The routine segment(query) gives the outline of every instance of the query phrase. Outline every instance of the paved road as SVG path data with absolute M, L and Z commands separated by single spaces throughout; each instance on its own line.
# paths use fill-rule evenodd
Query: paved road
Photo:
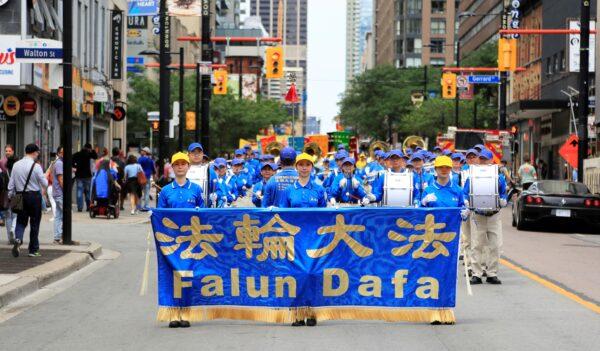
M 170 350 L 174 349 L 191 350 L 241 349 L 246 350 L 282 349 L 287 350 L 395 350 L 399 349 L 434 350 L 596 350 L 600 344 L 600 315 L 552 291 L 512 270 L 502 267 L 500 274 L 504 284 L 500 286 L 484 285 L 474 287 L 474 296 L 466 296 L 463 279 L 458 286 L 457 326 L 434 326 L 418 324 L 350 321 L 331 321 L 322 323 L 316 328 L 294 328 L 286 326 L 237 321 L 217 321 L 196 325 L 186 330 L 172 330 L 154 321 L 156 309 L 156 285 L 153 277 L 147 297 L 139 297 L 138 293 L 145 253 L 148 224 L 136 224 L 142 218 L 125 216 L 122 220 L 114 221 L 97 220 L 91 221 L 81 219 L 74 227 L 77 239 L 101 242 L 104 248 L 119 251 L 121 255 L 111 261 L 99 260 L 70 278 L 52 285 L 6 310 L 0 311 L 0 339 L 4 350 Z M 547 260 L 569 258 L 591 249 L 568 245 L 550 239 L 558 237 L 580 244 L 580 239 L 563 234 L 529 233 L 525 234 L 513 232 L 506 221 L 505 256 L 558 280 L 571 277 L 567 282 L 582 290 L 587 286 L 576 279 L 570 266 L 548 266 Z M 592 253 L 588 263 L 590 272 L 600 264 L 600 255 Z M 524 252 L 527 244 L 541 251 L 531 256 Z M 50 240 L 49 228 L 46 223 L 44 238 Z M 156 276 L 153 264 L 151 277 Z M 550 276 L 554 269 L 557 275 Z

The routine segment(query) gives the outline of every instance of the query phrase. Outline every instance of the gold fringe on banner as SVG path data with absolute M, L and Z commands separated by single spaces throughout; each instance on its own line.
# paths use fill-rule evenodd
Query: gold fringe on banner
M 221 319 L 256 321 L 270 323 L 289 324 L 298 319 L 304 319 L 315 316 L 318 321 L 331 320 L 381 320 L 389 322 L 417 322 L 426 323 L 439 322 L 443 324 L 454 324 L 456 321 L 453 309 L 449 308 L 438 309 L 416 308 L 383 308 L 361 307 L 326 307 L 316 308 L 304 307 L 285 309 L 249 307 L 218 307 L 205 306 L 201 307 L 159 307 L 157 320 L 161 322 L 168 322 L 173 320 L 202 321 Z

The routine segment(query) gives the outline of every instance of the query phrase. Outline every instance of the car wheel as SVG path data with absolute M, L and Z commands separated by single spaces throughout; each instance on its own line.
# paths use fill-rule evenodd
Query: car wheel
M 522 215 L 521 210 L 520 212 L 517 208 L 516 224 L 516 228 L 519 230 L 524 230 L 528 227 L 527 226 Z

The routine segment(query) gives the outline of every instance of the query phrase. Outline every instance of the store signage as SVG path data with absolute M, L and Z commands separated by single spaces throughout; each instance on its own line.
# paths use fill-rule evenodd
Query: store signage
M 29 115 L 34 114 L 37 110 L 37 103 L 34 99 L 30 98 L 25 98 L 23 102 L 22 107 L 23 112 Z
M 147 29 L 148 25 L 147 17 L 145 16 L 134 16 L 128 15 L 127 18 L 127 28 L 130 29 Z
M 94 96 L 93 98 L 95 102 L 108 102 L 108 93 L 106 89 L 104 87 L 100 86 L 94 86 L 94 90 L 93 92 Z
M 509 25 L 511 29 L 519 29 L 521 16 L 520 8 L 521 0 L 512 0 L 510 6 L 510 15 L 511 19 Z M 518 38 L 520 34 L 513 34 L 512 37 L 514 38 Z
M 568 66 L 569 72 L 580 72 L 580 34 L 570 34 L 568 38 Z M 595 72 L 595 50 L 596 46 L 595 43 L 596 35 L 590 35 L 589 42 L 589 72 Z M 576 20 L 569 20 L 569 29 L 576 30 L 581 30 L 580 22 Z M 590 19 L 590 30 L 596 30 L 596 21 Z
M 18 63 L 62 63 L 63 54 L 62 43 L 61 41 L 46 39 L 40 39 L 37 38 L 33 39 L 27 39 L 18 41 L 16 45 L 16 58 Z
M 158 14 L 159 10 L 159 0 L 128 0 L 128 16 L 150 16 Z
M 112 14 L 111 25 L 112 48 L 111 51 L 111 79 L 117 80 L 121 80 L 123 77 L 123 62 L 122 58 L 123 44 L 123 12 L 119 10 L 114 10 Z
M 0 86 L 19 86 L 21 77 L 21 65 L 16 60 L 16 43 L 22 38 L 18 35 L 0 35 Z
M 12 117 L 16 116 L 19 112 L 21 107 L 20 102 L 18 98 L 14 96 L 9 96 L 4 99 L 3 106 L 4 111 L 7 116 Z

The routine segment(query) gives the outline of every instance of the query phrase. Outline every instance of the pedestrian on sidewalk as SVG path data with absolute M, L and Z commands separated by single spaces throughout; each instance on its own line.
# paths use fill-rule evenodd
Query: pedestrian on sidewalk
M 30 257 L 38 257 L 42 255 L 39 252 L 39 229 L 42 213 L 42 196 L 41 192 L 47 188 L 48 184 L 41 166 L 35 162 L 40 153 L 39 148 L 36 144 L 28 144 L 25 149 L 26 156 L 14 164 L 9 183 L 9 198 L 14 197 L 18 192 L 23 194 L 23 208 L 17 213 L 17 224 L 15 234 L 16 237 L 13 246 L 12 253 L 14 257 L 18 257 L 23 239 L 24 232 L 29 221 L 30 229 L 30 237 L 28 250 Z
M 13 245 L 14 241 L 17 219 L 17 214 L 12 211 L 8 205 L 8 184 L 14 163 L 16 162 L 16 158 L 14 154 L 14 147 L 10 144 L 5 145 L 5 155 L 0 161 L 0 169 L 4 177 L 6 183 L 5 188 L 5 197 L 6 205 L 2 211 L 2 216 L 4 217 L 8 240 L 9 244 Z
M 60 244 L 62 237 L 63 211 L 63 159 L 64 151 L 62 146 L 57 147 L 57 159 L 51 168 L 52 180 L 52 192 L 51 196 L 54 200 L 55 205 L 54 207 L 55 211 L 54 218 L 54 237 L 53 244 Z
M 142 195 L 142 188 L 138 181 L 138 173 L 144 171 L 138 162 L 137 164 L 138 158 L 134 155 L 129 155 L 124 171 L 126 180 L 126 193 L 129 195 L 131 208 L 131 215 L 135 215 L 137 206 L 140 199 Z
M 144 147 L 141 152 L 141 156 L 138 160 L 138 162 L 142 168 L 144 173 L 147 180 L 146 184 L 143 187 L 143 192 L 142 211 L 147 211 L 149 208 L 150 197 L 151 183 L 152 177 L 155 175 L 156 171 L 154 160 L 152 159 L 152 155 L 151 151 L 149 147 Z
M 537 180 L 537 175 L 536 168 L 529 162 L 530 158 L 528 154 L 524 154 L 524 163 L 519 167 L 518 171 L 518 175 L 520 179 L 523 190 L 527 190 L 533 182 Z
M 92 160 L 96 160 L 98 157 L 97 153 L 93 150 L 91 144 L 85 144 L 83 149 L 73 155 L 73 166 L 75 169 L 75 174 L 77 206 L 78 212 L 83 212 L 83 202 L 85 197 L 86 211 L 89 211 L 90 198 L 92 171 Z
M 117 170 L 117 181 L 119 188 L 124 190 L 119 191 L 119 204 L 120 210 L 124 210 L 124 204 L 126 196 L 126 192 L 124 191 L 125 187 L 125 181 L 124 172 L 125 164 L 121 158 L 121 150 L 117 147 L 112 148 L 112 155 L 111 160 L 116 164 Z

